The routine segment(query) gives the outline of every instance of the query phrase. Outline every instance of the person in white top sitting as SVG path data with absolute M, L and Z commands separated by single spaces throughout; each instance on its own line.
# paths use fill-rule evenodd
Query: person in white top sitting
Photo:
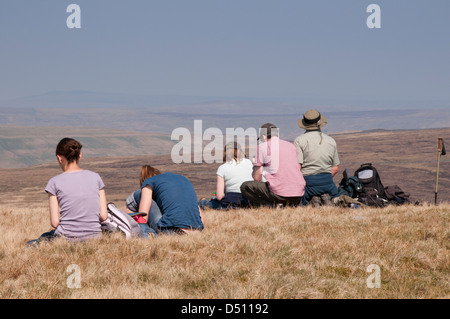
M 217 197 L 210 200 L 203 199 L 199 201 L 199 206 L 203 208 L 207 207 L 215 209 L 221 209 L 245 207 L 248 206 L 248 199 L 243 196 L 240 189 L 242 183 L 249 181 L 253 181 L 252 173 L 253 171 L 253 165 L 251 161 L 245 157 L 243 152 L 239 144 L 235 142 L 226 144 L 224 151 L 224 163 L 217 169 L 216 196 Z

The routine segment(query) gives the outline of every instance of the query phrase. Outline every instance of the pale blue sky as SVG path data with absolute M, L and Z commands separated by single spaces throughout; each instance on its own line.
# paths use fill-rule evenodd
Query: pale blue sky
M 336 104 L 350 103 L 370 106 L 383 104 L 389 107 L 413 105 L 450 107 L 450 0 L 397 0 L 393 1 L 331 0 L 132 0 L 128 1 L 100 0 L 25 0 L 1 0 L 0 5 L 0 99 L 10 99 L 56 91 L 87 90 L 85 91 L 153 95 L 183 95 L 262 98 L 292 98 L 319 103 L 328 102 Z M 71 30 L 66 27 L 66 8 L 71 2 L 81 6 L 81 30 Z M 366 8 L 371 2 L 381 6 L 381 29 L 368 29 Z

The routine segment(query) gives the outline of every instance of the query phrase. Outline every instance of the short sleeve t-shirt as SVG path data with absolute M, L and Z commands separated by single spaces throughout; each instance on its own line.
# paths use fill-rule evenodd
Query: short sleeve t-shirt
M 280 196 L 287 197 L 300 197 L 304 195 L 305 184 L 306 184 L 297 161 L 297 151 L 294 145 L 277 137 L 272 137 L 269 141 L 259 144 L 257 150 L 257 156 L 255 166 L 263 166 L 264 168 L 265 175 L 270 191 Z
M 304 176 L 326 173 L 331 173 L 331 168 L 340 164 L 336 142 L 332 137 L 318 131 L 308 131 L 295 139 L 294 143 L 298 152 L 298 163 L 302 164 L 302 172 Z
M 249 181 L 253 180 L 252 174 L 253 170 L 253 166 L 252 162 L 248 159 L 244 158 L 239 164 L 233 159 L 233 161 L 222 164 L 218 169 L 216 174 L 224 179 L 225 183 L 225 193 L 232 192 L 241 193 L 240 187 L 243 182 Z
M 46 192 L 57 197 L 60 209 L 60 221 L 55 233 L 64 237 L 71 238 L 84 238 L 99 234 L 101 231 L 99 197 L 99 191 L 105 187 L 101 178 L 98 174 L 88 170 L 76 171 L 78 172 L 63 173 L 50 179 L 45 189 Z
M 163 228 L 173 227 L 191 229 L 204 229 L 203 223 L 202 223 L 198 206 L 197 197 L 193 186 L 187 178 L 181 175 L 170 173 L 163 174 L 154 176 L 147 179 L 142 183 L 142 188 L 149 186 L 152 190 L 152 197 L 160 209 L 162 217 L 157 224 L 158 227 Z

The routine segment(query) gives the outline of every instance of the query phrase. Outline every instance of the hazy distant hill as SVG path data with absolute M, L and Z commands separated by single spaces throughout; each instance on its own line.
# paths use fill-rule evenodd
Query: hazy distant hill
M 171 133 L 178 128 L 186 128 L 193 133 L 195 120 L 202 120 L 201 132 L 209 128 L 218 128 L 225 134 L 226 128 L 259 128 L 263 123 L 270 122 L 277 125 L 283 138 L 291 140 L 304 132 L 297 126 L 297 121 L 308 108 L 318 108 L 328 119 L 328 124 L 323 128 L 326 133 L 357 132 L 370 130 L 429 129 L 446 127 L 450 126 L 450 108 L 435 108 L 425 105 L 421 107 L 415 105 L 399 107 L 372 109 L 362 106 L 332 106 L 308 105 L 307 100 L 234 98 L 160 95 L 162 96 L 129 95 L 116 93 L 104 93 L 81 91 L 54 92 L 11 100 L 0 100 L 0 167 L 22 167 L 44 163 L 53 159 L 54 148 L 58 140 L 65 136 L 75 136 L 90 147 L 85 148 L 86 156 L 111 156 L 169 154 L 174 142 L 170 140 Z
M 23 126 L 60 126 L 112 128 L 121 130 L 170 134 L 175 128 L 182 127 L 192 129 L 194 120 L 203 120 L 203 129 L 214 127 L 221 129 L 241 127 L 245 129 L 252 127 L 256 128 L 267 122 L 271 122 L 279 126 L 284 137 L 292 140 L 303 131 L 297 126 L 297 121 L 309 108 L 318 108 L 328 119 L 328 124 L 323 130 L 333 133 L 377 129 L 422 129 L 448 127 L 450 122 L 450 108 L 439 108 L 428 105 L 419 106 L 414 104 L 370 107 L 366 105 L 336 105 L 331 102 L 327 105 L 317 105 L 306 99 L 268 99 L 180 96 L 163 95 L 159 96 L 129 95 L 114 93 L 101 93 L 81 91 L 71 91 L 67 92 L 50 92 L 45 94 L 11 100 L 0 100 L 0 124 Z
M 114 129 L 96 128 L 54 127 L 23 127 L 4 125 L 0 125 L 0 167 L 4 168 L 21 167 L 36 165 L 47 162 L 55 161 L 55 148 L 60 139 L 67 137 L 77 138 L 84 146 L 82 150 L 85 158 L 95 157 L 115 156 L 148 155 L 169 154 L 173 144 L 168 135 L 161 134 L 141 133 Z
M 259 128 L 263 123 L 270 122 L 276 124 L 285 138 L 292 139 L 303 132 L 297 125 L 297 121 L 306 109 L 299 109 L 297 113 L 280 113 L 266 114 L 252 110 L 249 106 L 238 113 L 239 107 L 230 102 L 229 109 L 212 104 L 191 106 L 176 111 L 168 107 L 166 111 L 156 111 L 152 109 L 138 108 L 129 108 L 103 109 L 99 108 L 57 109 L 46 108 L 34 109 L 19 109 L 0 108 L 0 124 L 20 126 L 42 126 L 51 127 L 55 126 L 86 127 L 96 127 L 144 132 L 158 132 L 169 134 L 175 129 L 181 127 L 193 130 L 194 120 L 203 120 L 203 130 L 212 127 L 220 128 L 224 133 L 226 128 Z M 450 110 L 444 109 L 429 109 L 431 110 L 362 111 L 322 112 L 328 117 L 328 124 L 323 131 L 332 133 L 378 129 L 422 129 L 448 127 L 450 122 Z

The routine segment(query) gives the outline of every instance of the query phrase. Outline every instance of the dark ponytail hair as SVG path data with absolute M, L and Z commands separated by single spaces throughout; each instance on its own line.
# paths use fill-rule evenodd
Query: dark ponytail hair
M 58 144 L 56 150 L 56 155 L 62 156 L 66 158 L 69 163 L 75 162 L 79 161 L 82 145 L 77 141 L 74 139 L 65 137 Z

